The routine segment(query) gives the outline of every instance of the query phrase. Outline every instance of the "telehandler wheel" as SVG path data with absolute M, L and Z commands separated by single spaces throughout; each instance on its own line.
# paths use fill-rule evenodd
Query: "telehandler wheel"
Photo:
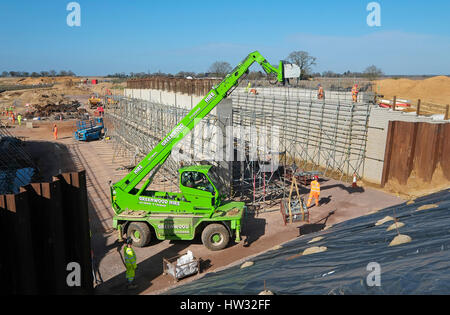
M 202 242 L 204 246 L 212 251 L 216 251 L 224 249 L 228 245 L 230 238 L 229 232 L 226 227 L 220 224 L 210 224 L 203 230 L 201 238 L 202 238 Z
M 132 239 L 132 244 L 137 247 L 144 247 L 148 245 L 150 243 L 151 239 L 151 235 L 150 230 L 147 224 L 143 222 L 133 222 L 128 225 L 127 232 L 127 237 L 131 237 Z

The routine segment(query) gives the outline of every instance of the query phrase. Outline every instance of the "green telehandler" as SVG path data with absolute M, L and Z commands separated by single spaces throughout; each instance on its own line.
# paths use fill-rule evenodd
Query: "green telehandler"
M 227 246 L 231 238 L 235 237 L 235 242 L 240 242 L 241 236 L 241 222 L 246 208 L 245 203 L 226 200 L 226 193 L 221 186 L 216 170 L 211 166 L 190 166 L 179 169 L 179 184 L 181 193 L 177 193 L 147 190 L 158 170 L 169 157 L 174 146 L 184 137 L 209 113 L 238 86 L 239 80 L 248 74 L 250 66 L 255 62 L 259 63 L 267 74 L 276 75 L 276 82 L 285 83 L 285 69 L 291 72 L 292 65 L 280 61 L 278 69 L 272 65 L 257 51 L 250 54 L 230 73 L 205 96 L 179 123 L 128 175 L 118 182 L 110 185 L 112 207 L 114 211 L 113 226 L 119 233 L 119 239 L 125 233 L 132 238 L 134 245 L 138 247 L 148 246 L 152 237 L 162 240 L 193 240 L 196 235 L 201 235 L 202 243 L 209 249 L 213 251 L 220 250 Z

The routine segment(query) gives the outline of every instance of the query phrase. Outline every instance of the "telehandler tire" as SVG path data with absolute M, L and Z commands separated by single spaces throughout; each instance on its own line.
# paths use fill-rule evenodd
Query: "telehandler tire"
M 148 226 L 145 222 L 133 222 L 128 225 L 127 232 L 127 237 L 131 237 L 132 241 L 132 245 L 136 246 L 137 247 L 144 247 L 148 245 L 150 243 L 151 239 L 151 234 L 150 230 Z
M 226 227 L 220 224 L 210 224 L 203 230 L 201 238 L 203 245 L 207 248 L 212 251 L 218 251 L 224 249 L 228 245 L 230 238 L 229 232 Z

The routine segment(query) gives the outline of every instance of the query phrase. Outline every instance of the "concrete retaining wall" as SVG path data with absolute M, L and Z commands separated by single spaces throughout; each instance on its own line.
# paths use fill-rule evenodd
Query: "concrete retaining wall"
M 355 171 L 361 178 L 377 184 L 381 184 L 386 143 L 387 130 L 389 121 L 429 122 L 434 123 L 440 122 L 428 117 L 418 116 L 414 113 L 407 113 L 381 108 L 368 102 L 373 96 L 369 93 L 361 93 L 357 104 L 351 103 L 351 93 L 345 92 L 325 91 L 326 96 L 325 100 L 317 100 L 314 90 L 298 88 L 283 88 L 257 87 L 257 95 L 248 94 L 244 88 L 237 88 L 232 95 L 233 116 L 226 119 L 233 122 L 235 129 L 241 126 L 256 126 L 259 136 L 269 138 L 269 134 L 262 133 L 276 126 L 280 131 L 280 151 L 285 151 L 294 159 L 321 167 L 328 173 L 334 171 L 351 176 Z M 146 89 L 125 89 L 126 96 L 149 101 L 177 108 L 192 109 L 203 97 L 164 91 Z M 198 127 L 214 124 L 218 112 L 223 106 L 222 102 Z M 184 143 L 191 142 L 195 139 L 202 139 L 206 141 L 212 141 L 204 130 L 199 134 L 190 136 Z M 202 159 L 208 157 L 198 153 L 197 158 Z M 173 128 L 175 122 L 166 128 Z

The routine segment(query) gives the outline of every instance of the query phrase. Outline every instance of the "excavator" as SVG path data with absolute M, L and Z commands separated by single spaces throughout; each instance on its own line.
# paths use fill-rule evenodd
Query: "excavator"
M 184 167 L 178 170 L 179 176 L 179 186 L 181 193 L 147 190 L 155 175 L 171 154 L 173 148 L 207 115 L 224 99 L 228 97 L 239 84 L 242 79 L 249 73 L 249 69 L 255 62 L 261 65 L 264 71 L 273 78 L 271 84 L 284 83 L 286 78 L 295 73 L 299 73 L 298 69 L 291 71 L 296 66 L 280 60 L 278 68 L 272 65 L 256 50 L 251 53 L 240 63 L 218 84 L 212 87 L 209 92 L 158 144 L 130 173 L 117 183 L 110 183 L 111 200 L 112 208 L 115 214 L 113 218 L 113 227 L 118 230 L 119 240 L 126 233 L 127 238 L 131 238 L 135 246 L 142 247 L 148 246 L 153 237 L 162 240 L 193 240 L 197 235 L 201 235 L 202 244 L 211 251 L 223 250 L 234 236 L 236 244 L 241 241 L 241 225 L 246 208 L 245 203 L 228 200 L 215 167 L 208 165 L 198 165 Z

